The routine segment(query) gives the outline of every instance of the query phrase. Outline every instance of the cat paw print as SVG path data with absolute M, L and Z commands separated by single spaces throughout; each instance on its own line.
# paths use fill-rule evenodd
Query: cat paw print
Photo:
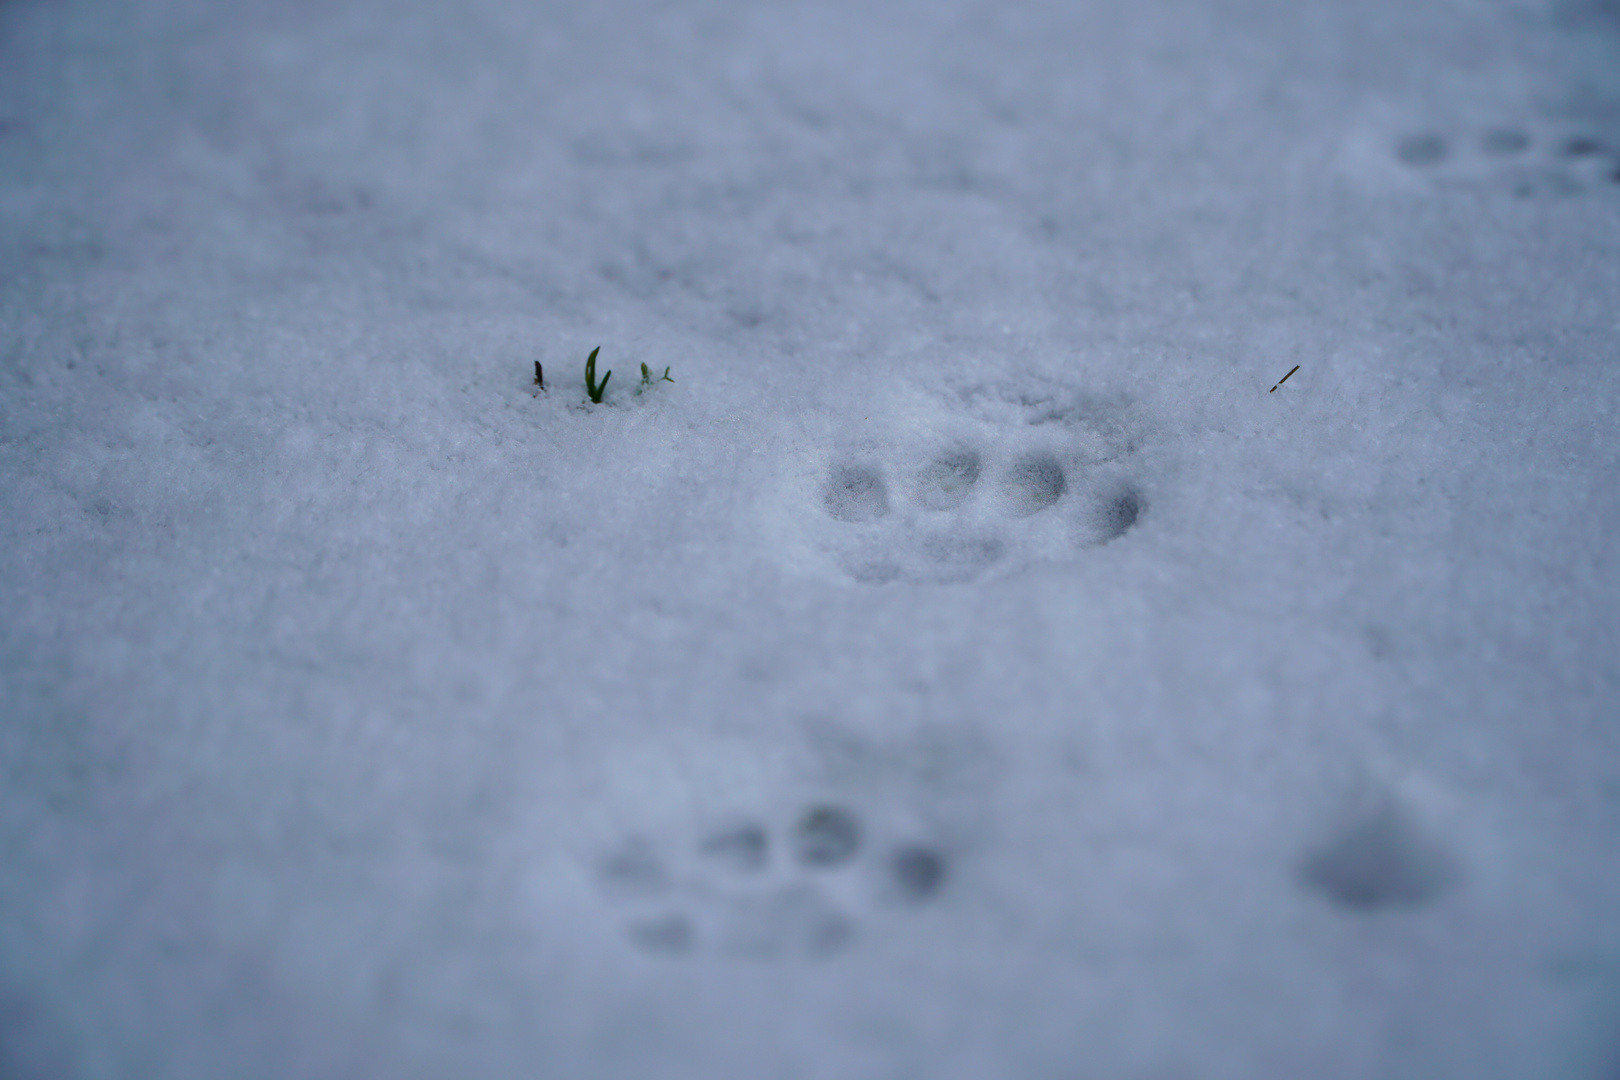
M 1060 388 L 1035 390 L 999 386 L 965 393 L 933 428 L 957 428 L 957 435 L 932 441 L 900 439 L 841 455 L 827 465 L 820 486 L 810 496 L 822 520 L 810 526 L 820 547 L 847 576 L 869 585 L 893 582 L 960 583 L 1042 562 L 1070 560 L 1083 551 L 1119 539 L 1139 522 L 1146 504 L 1130 465 L 1135 443 L 1114 409 L 1082 403 Z
M 639 952 L 656 957 L 685 957 L 703 954 L 764 961 L 808 960 L 836 956 L 855 945 L 865 924 L 933 901 L 946 888 L 949 861 L 937 846 L 913 838 L 876 838 L 858 812 L 835 802 L 810 804 L 783 827 L 774 829 L 761 819 L 741 818 L 715 824 L 680 843 L 659 846 L 643 838 L 631 838 L 599 860 L 596 879 L 609 909 L 621 922 L 626 943 Z
M 1396 138 L 1390 150 L 1397 164 L 1440 185 L 1482 187 L 1507 191 L 1517 197 L 1530 199 L 1563 198 L 1606 189 L 1620 191 L 1620 148 L 1588 132 L 1533 131 L 1530 126 L 1499 125 L 1451 134 L 1435 130 L 1411 131 Z

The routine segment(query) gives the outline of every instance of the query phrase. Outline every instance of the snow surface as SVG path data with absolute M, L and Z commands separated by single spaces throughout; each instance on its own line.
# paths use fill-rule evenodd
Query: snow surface
M 380 3 L 376 0 L 4 0 L 0 42 L 0 1077 L 43 1077 L 934 1078 L 1591 1078 L 1620 1077 L 1620 7 L 1612 0 L 987 0 Z M 613 376 L 603 405 L 586 404 L 580 366 L 595 345 Z M 636 393 L 641 362 L 676 379 Z

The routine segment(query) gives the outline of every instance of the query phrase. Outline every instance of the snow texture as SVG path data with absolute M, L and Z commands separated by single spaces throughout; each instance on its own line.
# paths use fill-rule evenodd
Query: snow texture
M 1620 1071 L 1620 9 L 1614 0 L 599 0 L 402 0 L 5 0 L 0 3 L 0 1075 L 9 1080 L 127 1077 L 1016 1080 L 1615 1080 Z M 615 373 L 601 405 L 586 402 L 583 360 Z

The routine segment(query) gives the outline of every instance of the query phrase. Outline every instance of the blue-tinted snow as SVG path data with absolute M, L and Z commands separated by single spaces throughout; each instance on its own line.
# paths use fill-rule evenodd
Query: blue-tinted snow
M 35 1077 L 1594 1078 L 1620 1070 L 1620 364 L 1620 8 L 1603 0 L 1110 2 L 238 3 L 5 0 L 0 29 L 0 1076 Z M 613 377 L 603 406 L 585 404 L 581 363 L 595 345 Z M 636 393 L 641 362 L 676 379 Z

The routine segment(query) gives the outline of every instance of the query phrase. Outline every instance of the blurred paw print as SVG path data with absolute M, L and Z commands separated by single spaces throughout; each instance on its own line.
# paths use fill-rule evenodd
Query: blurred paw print
M 775 829 L 758 817 L 742 817 L 715 824 L 691 837 L 690 843 L 660 846 L 640 838 L 629 838 L 599 859 L 596 876 L 609 913 L 622 922 L 626 941 L 638 952 L 657 957 L 683 957 L 704 954 L 763 961 L 811 960 L 832 957 L 853 947 L 863 932 L 881 931 L 882 920 L 934 901 L 947 885 L 949 861 L 940 847 L 914 837 L 876 837 L 862 814 L 840 803 L 824 802 L 807 805 L 785 828 Z
M 1464 132 L 1411 131 L 1394 140 L 1392 156 L 1402 166 L 1440 185 L 1479 186 L 1507 192 L 1520 199 L 1559 199 L 1606 191 L 1620 194 L 1620 146 L 1612 145 L 1592 132 L 1575 131 L 1534 133 L 1529 127 L 1505 124 Z

